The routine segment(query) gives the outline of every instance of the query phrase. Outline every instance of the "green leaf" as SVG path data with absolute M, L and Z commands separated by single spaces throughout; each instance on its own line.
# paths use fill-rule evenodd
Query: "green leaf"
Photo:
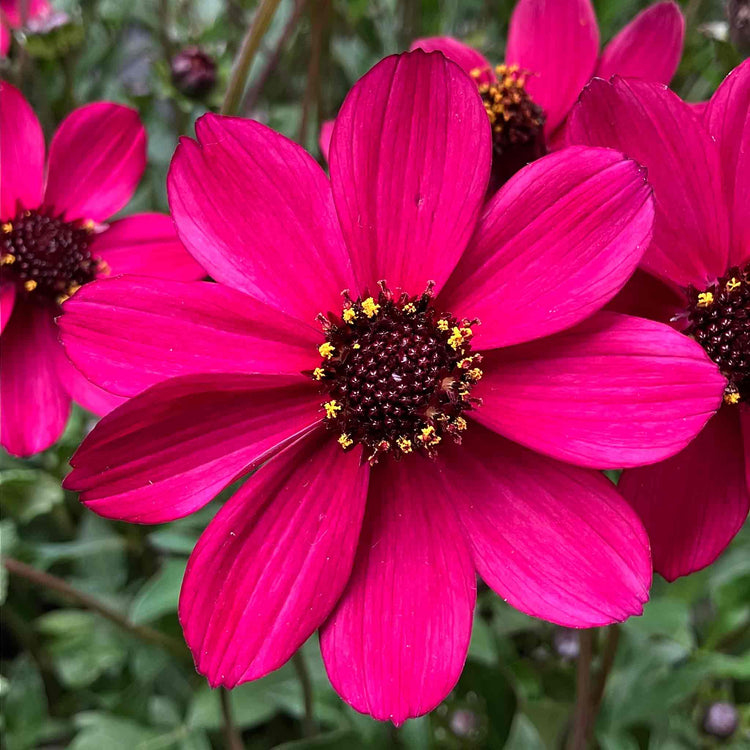
M 34 469 L 19 469 L 0 472 L 0 501 L 5 512 L 11 515 L 21 523 L 27 523 L 37 516 L 48 512 L 64 499 L 64 493 L 58 479 L 40 470 Z
M 186 566 L 186 560 L 168 559 L 159 572 L 145 583 L 133 600 L 130 610 L 130 620 L 135 624 L 141 624 L 151 622 L 168 613 L 176 613 L 180 589 Z

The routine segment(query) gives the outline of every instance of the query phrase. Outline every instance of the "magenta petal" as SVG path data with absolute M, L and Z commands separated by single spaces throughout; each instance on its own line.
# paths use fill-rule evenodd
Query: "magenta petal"
M 518 0 L 511 19 L 505 60 L 529 71 L 527 89 L 534 100 L 544 108 L 546 116 L 545 131 L 549 135 L 561 124 L 585 84 L 594 72 L 599 50 L 599 33 L 596 18 L 590 0 Z
M 726 271 L 728 257 L 728 217 L 722 189 L 719 150 L 690 107 L 662 85 L 636 80 L 615 79 L 610 83 L 596 78 L 587 86 L 572 113 L 567 129 L 568 142 L 616 148 L 646 167 L 649 181 L 654 189 L 656 212 L 653 241 L 643 260 L 643 267 L 654 274 L 682 286 L 692 284 L 702 288 Z
M 57 369 L 59 377 L 71 399 L 85 409 L 100 417 L 106 415 L 115 408 L 125 402 L 125 398 L 113 394 L 93 384 L 72 364 L 60 346 L 61 351 L 57 361 Z
M 464 665 L 469 642 L 476 594 L 474 569 L 461 526 L 435 473 L 433 463 L 419 456 L 412 459 L 376 467 L 371 476 L 365 521 L 351 579 L 329 621 L 321 628 L 321 650 L 330 681 L 344 700 L 359 711 L 399 725 L 407 719 L 427 713 L 440 703 L 454 686 Z
M 367 492 L 369 466 L 361 462 L 361 450 L 345 454 L 333 438 L 319 434 L 286 450 L 253 476 L 225 505 L 200 538 L 190 558 L 180 596 L 179 615 L 187 642 L 192 651 L 198 671 L 205 675 L 213 687 L 220 685 L 230 688 L 245 681 L 256 679 L 283 665 L 326 619 L 349 579 L 358 542 Z
M 740 421 L 743 437 L 743 451 L 745 464 L 746 480 L 749 493 L 750 491 L 750 407 L 746 406 L 740 406 Z
M 58 212 L 64 212 L 67 219 L 85 219 L 97 222 L 105 220 L 125 206 L 132 196 L 146 166 L 146 133 L 136 110 L 109 102 L 98 102 L 76 109 L 63 121 L 54 136 L 50 148 L 47 185 L 43 202 Z
M 465 527 L 479 574 L 505 601 L 526 613 L 569 627 L 603 626 L 641 612 L 652 580 L 648 538 L 640 520 L 607 479 L 597 472 L 570 466 L 529 451 L 476 425 L 471 425 L 460 447 L 448 446 L 438 461 L 441 480 Z
M 491 162 L 490 125 L 474 82 L 455 65 L 437 53 L 428 54 L 420 50 L 382 60 L 351 89 L 338 115 L 331 145 L 330 172 L 335 202 L 360 286 L 372 288 L 382 279 L 413 294 L 420 294 L 431 280 L 440 288 L 460 257 L 473 230 L 485 195 Z
M 535 339 L 569 327 L 604 306 L 620 290 L 637 266 L 650 239 L 653 221 L 653 201 L 643 168 L 610 149 L 573 148 L 562 150 L 536 161 L 517 173 L 488 203 L 468 248 L 441 296 L 441 305 L 459 317 L 478 318 L 483 322 L 476 329 L 475 348 L 493 348 Z
M 656 465 L 624 471 L 619 484 L 619 489 L 641 517 L 650 537 L 655 570 L 670 581 L 710 565 L 726 547 L 743 524 L 750 508 L 750 492 L 746 483 L 743 441 L 736 407 L 723 407 L 686 449 L 670 459 Z
M 11 39 L 10 29 L 0 19 L 0 58 L 6 57 L 10 47 Z
M 484 403 L 473 415 L 479 421 L 503 435 L 540 452 L 571 463 L 598 468 L 614 468 L 651 463 L 673 455 L 687 445 L 720 406 L 725 380 L 697 342 L 663 324 L 613 313 L 599 313 L 577 327 L 545 339 L 487 353 L 482 368 L 486 374 L 475 390 Z
M 409 50 L 421 49 L 427 52 L 438 51 L 457 64 L 467 73 L 471 74 L 475 71 L 479 71 L 479 75 L 474 78 L 477 84 L 493 82 L 496 78 L 492 65 L 480 52 L 452 37 L 431 37 L 414 40 Z
M 60 437 L 67 421 L 70 409 L 70 400 L 58 375 L 56 364 L 59 357 L 64 356 L 57 340 L 57 332 L 50 309 L 18 301 L 0 339 L 0 358 L 2 362 L 2 376 L 0 380 L 0 444 L 12 455 L 28 456 L 46 449 Z
M 168 179 L 170 204 L 180 237 L 191 253 L 215 279 L 288 314 L 312 323 L 317 313 L 340 307 L 340 291 L 354 286 L 351 266 L 338 224 L 329 183 L 322 169 L 302 147 L 257 122 L 208 114 L 197 121 L 198 142 L 183 138 L 173 157 Z
M 727 76 L 712 97 L 704 116 L 704 121 L 710 133 L 718 143 L 721 159 L 725 192 L 730 214 L 731 235 L 730 264 L 742 264 L 750 262 L 750 60 L 746 60 Z
M 0 219 L 6 220 L 15 216 L 19 200 L 23 208 L 37 208 L 41 201 L 44 184 L 44 170 L 45 146 L 43 133 L 38 120 L 32 109 L 18 89 L 4 81 L 0 81 Z
M 93 382 L 117 394 L 131 396 L 160 381 L 179 375 L 216 372 L 285 373 L 299 376 L 300 370 L 313 369 L 321 362 L 317 349 L 323 339 L 320 332 L 241 293 L 221 285 L 205 282 L 177 282 L 125 276 L 113 279 L 96 281 L 85 286 L 64 304 L 59 322 L 62 340 L 73 363 Z
M 178 377 L 157 385 L 119 407 L 102 419 L 86 438 L 71 460 L 73 470 L 64 481 L 65 488 L 81 492 L 81 500 L 94 511 L 105 517 L 142 523 L 159 523 L 182 517 L 202 507 L 233 480 L 265 461 L 284 445 L 311 430 L 319 420 L 319 396 L 310 383 L 297 384 L 289 378 L 261 375 L 210 374 Z
M 190 281 L 204 278 L 207 274 L 188 252 L 179 240 L 171 217 L 163 214 L 149 213 L 132 215 L 114 222 L 104 231 L 96 235 L 91 247 L 92 254 L 106 262 L 109 275 L 134 274 L 180 281 Z
M 683 314 L 688 304 L 684 294 L 648 273 L 638 269 L 622 290 L 607 307 L 608 310 L 667 323 L 675 320 L 677 316 Z
M 0 283 L 0 334 L 3 331 L 11 316 L 14 306 L 16 295 L 16 290 L 15 283 Z
M 677 70 L 682 53 L 685 31 L 685 20 L 678 5 L 673 2 L 659 2 L 641 12 L 613 38 L 605 48 L 596 70 L 596 76 L 607 79 L 614 75 L 619 75 L 625 78 L 635 78 L 668 84 Z
M 319 136 L 319 145 L 322 155 L 326 162 L 329 160 L 330 145 L 335 123 L 335 120 L 327 120 L 321 126 Z

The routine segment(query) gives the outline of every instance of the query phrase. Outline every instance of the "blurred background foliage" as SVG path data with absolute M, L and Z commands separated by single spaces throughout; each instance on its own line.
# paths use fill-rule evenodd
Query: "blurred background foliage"
M 67 593 L 0 571 L 2 614 L 0 677 L 3 746 L 11 750 L 70 747 L 74 750 L 204 750 L 212 747 L 249 748 L 403 748 L 453 750 L 485 747 L 530 750 L 563 747 L 574 703 L 578 634 L 521 615 L 482 589 L 469 660 L 458 687 L 434 713 L 398 729 L 364 718 L 343 704 L 329 686 L 314 638 L 303 648 L 303 657 L 262 680 L 236 688 L 227 699 L 196 674 L 182 639 L 175 611 L 180 583 L 190 549 L 220 503 L 176 523 L 148 528 L 105 521 L 89 512 L 59 486 L 70 456 L 94 418 L 76 409 L 61 442 L 27 462 L 0 453 L 1 552 L 64 581 L 105 608 L 108 618 Z M 16 33 L 11 60 L 0 63 L 2 75 L 20 85 L 38 112 L 48 135 L 74 106 L 105 98 L 137 106 L 149 132 L 149 168 L 136 196 L 124 213 L 166 208 L 164 180 L 178 135 L 192 134 L 194 120 L 208 109 L 219 110 L 234 58 L 257 4 L 246 0 L 54 0 L 69 21 L 37 34 Z M 595 727 L 595 743 L 606 750 L 750 747 L 750 529 L 746 528 L 713 567 L 670 585 L 658 578 L 644 616 L 595 635 L 594 667 L 605 664 L 620 640 Z M 241 110 L 305 144 L 316 155 L 319 123 L 334 116 L 351 84 L 382 56 L 405 49 L 417 35 L 454 34 L 482 50 L 492 62 L 501 61 L 513 0 L 310 0 L 283 0 L 252 67 Z M 689 101 L 705 100 L 742 55 L 731 44 L 722 0 L 689 0 L 681 4 L 689 22 L 685 55 L 672 87 Z M 604 42 L 649 2 L 644 0 L 594 0 Z M 196 45 L 215 65 L 215 86 L 197 86 L 172 68 L 175 55 Z M 305 681 L 311 689 L 312 705 L 301 690 Z M 234 733 L 227 732 L 227 716 L 233 716 Z

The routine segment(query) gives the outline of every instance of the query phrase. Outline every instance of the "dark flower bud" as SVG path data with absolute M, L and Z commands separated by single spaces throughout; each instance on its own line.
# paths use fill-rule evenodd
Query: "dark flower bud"
M 194 45 L 183 49 L 173 57 L 171 64 L 172 81 L 176 88 L 187 96 L 200 98 L 209 93 L 216 83 L 216 65 L 213 59 L 199 48 Z
M 750 55 L 750 0 L 729 0 L 727 8 L 729 23 L 729 36 L 732 44 L 739 53 L 744 57 Z
M 708 734 L 721 739 L 725 739 L 731 737 L 737 729 L 739 721 L 737 710 L 733 704 L 726 702 L 716 702 L 711 705 L 706 712 L 703 721 L 703 730 Z

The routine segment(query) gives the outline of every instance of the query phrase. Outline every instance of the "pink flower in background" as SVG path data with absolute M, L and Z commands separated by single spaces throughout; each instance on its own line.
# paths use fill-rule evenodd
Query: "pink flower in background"
M 60 344 L 54 318 L 59 312 L 59 303 L 93 278 L 110 273 L 130 272 L 176 279 L 196 279 L 205 275 L 177 239 L 170 217 L 158 214 L 140 214 L 105 225 L 100 223 L 123 207 L 131 197 L 146 165 L 146 134 L 135 110 L 109 103 L 90 104 L 74 111 L 54 134 L 46 167 L 43 131 L 32 109 L 18 90 L 4 81 L 0 85 L 0 334 L 2 373 L 0 380 L 0 442 L 9 453 L 26 456 L 47 448 L 60 436 L 66 423 L 72 399 L 96 413 L 103 414 L 123 400 L 91 384 L 69 363 Z
M 643 519 L 650 536 L 656 570 L 670 581 L 711 564 L 742 526 L 750 507 L 750 241 L 750 61 L 745 61 L 726 78 L 706 107 L 701 121 L 690 107 L 663 86 L 614 78 L 610 83 L 595 78 L 586 89 L 571 118 L 567 136 L 571 142 L 613 146 L 645 165 L 655 190 L 656 214 L 653 243 L 642 261 L 642 269 L 618 299 L 618 306 L 668 322 L 702 344 L 726 379 L 725 404 L 695 440 L 683 451 L 666 462 L 624 472 L 619 487 Z
M 643 11 L 612 39 L 601 54 L 598 25 L 590 0 L 518 0 L 510 22 L 505 64 L 494 69 L 481 53 L 450 37 L 434 37 L 415 41 L 413 47 L 441 51 L 475 77 L 493 127 L 493 174 L 490 187 L 492 192 L 524 165 L 546 153 L 558 140 L 560 127 L 584 86 L 593 75 L 607 77 L 616 74 L 669 84 L 677 68 L 682 52 L 685 22 L 679 7 L 673 2 L 658 3 Z
M 0 0 L 0 57 L 6 56 L 10 46 L 12 29 L 16 29 L 22 27 L 21 0 Z M 53 6 L 46 0 L 28 0 L 27 23 L 40 23 L 54 14 Z
M 182 139 L 173 160 L 167 187 L 180 238 L 218 283 L 149 283 L 128 277 L 91 283 L 67 302 L 60 323 L 69 356 L 96 384 L 132 399 L 103 419 L 75 454 L 66 486 L 104 517 L 156 524 L 185 516 L 260 466 L 211 521 L 189 559 L 178 612 L 197 666 L 215 687 L 257 679 L 282 665 L 317 630 L 331 684 L 355 709 L 398 723 L 431 710 L 449 693 L 461 671 L 469 645 L 477 573 L 508 602 L 527 613 L 569 626 L 603 625 L 641 612 L 652 576 L 647 538 L 634 512 L 601 474 L 586 467 L 633 466 L 667 457 L 683 448 L 719 406 L 725 382 L 699 345 L 663 324 L 599 310 L 625 285 L 651 238 L 653 214 L 651 191 L 640 168 L 613 150 L 580 148 L 561 150 L 523 169 L 485 206 L 492 149 L 489 122 L 472 80 L 442 55 L 418 51 L 385 59 L 353 87 L 335 124 L 328 177 L 301 147 L 254 121 L 207 114 L 196 123 L 197 141 Z

